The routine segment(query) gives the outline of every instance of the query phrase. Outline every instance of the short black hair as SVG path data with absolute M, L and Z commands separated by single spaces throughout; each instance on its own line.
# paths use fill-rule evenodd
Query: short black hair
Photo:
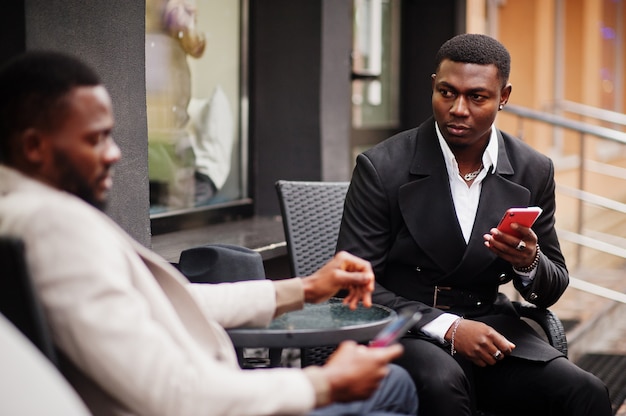
M 494 64 L 498 70 L 503 88 L 508 81 L 510 73 L 511 60 L 509 52 L 500 42 L 493 38 L 486 35 L 478 34 L 462 34 L 454 37 L 445 42 L 440 48 L 435 57 L 435 72 L 437 71 L 442 61 L 446 59 L 456 62 L 484 65 Z
M 49 130 L 55 128 L 63 119 L 63 100 L 73 88 L 83 86 L 94 86 L 101 85 L 101 81 L 97 73 L 80 59 L 64 53 L 49 51 L 29 51 L 11 59 L 0 70 L 0 162 L 7 162 L 10 157 L 10 149 L 13 138 L 21 132 L 31 127 L 35 127 Z

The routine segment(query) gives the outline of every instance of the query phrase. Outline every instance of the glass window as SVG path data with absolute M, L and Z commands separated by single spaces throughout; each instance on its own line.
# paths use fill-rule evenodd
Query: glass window
M 178 215 L 246 198 L 245 170 L 246 118 L 242 108 L 246 92 L 242 61 L 244 55 L 242 13 L 247 9 L 247 3 L 240 0 L 146 0 L 146 81 L 149 157 L 150 201 L 151 217 Z
M 399 53 L 398 49 L 399 41 L 399 2 L 393 2 L 389 0 L 354 0 L 354 40 L 352 60 L 353 68 L 352 99 L 352 122 L 354 128 L 392 128 L 399 126 Z

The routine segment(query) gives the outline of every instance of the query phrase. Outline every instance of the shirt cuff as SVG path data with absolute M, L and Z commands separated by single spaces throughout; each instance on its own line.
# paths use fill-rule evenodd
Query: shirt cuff
M 537 268 L 536 268 L 529 272 L 521 272 L 514 269 L 514 271 L 516 274 L 520 279 L 523 286 L 525 287 L 532 283 L 535 277 L 537 270 Z
M 301 278 L 292 278 L 290 279 L 279 280 L 273 281 L 275 290 L 276 302 L 276 306 L 275 317 L 287 312 L 295 310 L 301 310 L 304 306 L 304 290 Z
M 442 344 L 446 342 L 445 335 L 449 329 L 459 316 L 452 314 L 448 313 L 444 313 L 427 324 L 422 327 L 421 330 L 423 332 L 427 335 L 438 340 L 439 340 Z
M 321 367 L 317 366 L 307 366 L 302 370 L 307 377 L 310 381 L 313 386 L 315 394 L 315 408 L 325 406 L 331 403 L 330 384 L 327 379 L 324 375 Z

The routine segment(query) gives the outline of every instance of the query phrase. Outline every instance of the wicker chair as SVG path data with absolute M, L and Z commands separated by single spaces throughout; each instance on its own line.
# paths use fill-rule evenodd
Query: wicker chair
M 349 186 L 349 182 L 295 181 L 279 180 L 276 186 L 282 217 L 291 272 L 296 276 L 309 275 L 334 256 L 342 216 L 345 197 Z M 550 310 L 538 308 L 532 305 L 513 302 L 520 315 L 524 318 L 553 346 L 567 356 L 567 343 L 562 323 Z M 324 361 L 335 346 L 302 350 L 302 365 L 318 364 Z

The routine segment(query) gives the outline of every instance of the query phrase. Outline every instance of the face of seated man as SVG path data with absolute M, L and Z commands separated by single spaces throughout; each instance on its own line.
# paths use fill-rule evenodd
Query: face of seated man
M 112 167 L 121 158 L 121 152 L 111 136 L 114 122 L 111 99 L 103 85 L 74 87 L 63 99 L 57 113 L 60 122 L 48 129 L 43 130 L 33 128 L 26 131 L 23 137 L 24 156 L 31 175 L 52 186 L 76 195 L 92 205 L 102 209 L 106 202 L 108 194 L 112 186 Z

